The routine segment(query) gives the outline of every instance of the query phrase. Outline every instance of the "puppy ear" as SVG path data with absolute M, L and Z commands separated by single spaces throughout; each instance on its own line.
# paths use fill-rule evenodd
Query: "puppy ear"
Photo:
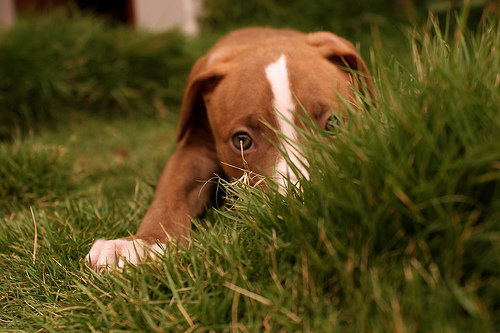
M 371 103 L 375 106 L 375 91 L 368 68 L 352 43 L 345 39 L 329 32 L 315 32 L 306 35 L 306 43 L 316 48 L 321 55 L 342 68 L 343 67 L 351 69 L 349 72 L 351 78 L 354 86 L 361 92 L 364 97 L 369 97 Z
M 195 63 L 188 78 L 188 81 L 181 108 L 181 113 L 177 136 L 177 142 L 181 141 L 192 127 L 203 122 L 202 126 L 209 126 L 206 114 L 206 107 L 203 98 L 203 94 L 213 90 L 219 81 L 229 72 L 231 65 L 231 61 L 241 48 L 233 47 L 223 47 L 215 51 L 210 52 Z

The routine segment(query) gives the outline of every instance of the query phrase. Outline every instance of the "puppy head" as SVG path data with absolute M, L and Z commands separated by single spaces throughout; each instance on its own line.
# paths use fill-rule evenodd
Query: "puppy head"
M 311 34 L 269 39 L 248 45 L 219 47 L 196 62 L 190 75 L 182 106 L 178 137 L 178 141 L 185 140 L 188 136 L 205 135 L 209 131 L 213 139 L 215 149 L 223 170 L 230 179 L 239 178 L 245 169 L 261 174 L 281 178 L 288 175 L 293 182 L 296 177 L 279 153 L 277 146 L 284 150 L 302 174 L 308 175 L 301 153 L 294 142 L 297 138 L 295 126 L 302 126 L 297 114 L 303 109 L 324 128 L 332 125 L 341 126 L 344 121 L 345 110 L 337 95 L 353 104 L 360 104 L 353 91 L 353 86 L 369 97 L 373 97 L 373 90 L 367 67 L 351 43 L 331 33 L 319 32 Z M 269 125 L 281 132 L 293 142 L 280 141 Z M 336 110 L 335 118 L 331 118 L 331 109 Z

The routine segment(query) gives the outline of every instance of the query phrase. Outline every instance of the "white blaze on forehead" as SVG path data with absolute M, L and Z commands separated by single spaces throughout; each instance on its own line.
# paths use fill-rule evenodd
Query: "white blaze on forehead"
M 278 60 L 268 65 L 265 69 L 267 79 L 270 83 L 274 98 L 273 103 L 274 108 L 285 116 L 290 120 L 294 119 L 292 113 L 295 107 L 295 105 L 290 88 L 290 84 L 289 81 L 285 55 L 282 53 Z M 279 119 L 279 121 L 283 121 L 283 119 Z
M 295 105 L 290 86 L 285 54 L 281 54 L 279 59 L 265 67 L 265 73 L 271 87 L 273 95 L 273 106 L 277 114 L 276 115 L 280 132 L 289 140 L 282 142 L 283 149 L 289 157 L 291 162 L 307 177 L 308 173 L 301 161 L 302 154 L 295 144 L 297 138 L 297 134 L 293 125 Z M 292 182 L 296 184 L 297 176 L 290 169 L 284 158 L 280 157 L 277 163 L 275 171 L 275 176 L 279 176 L 284 185 L 284 176 L 289 176 Z

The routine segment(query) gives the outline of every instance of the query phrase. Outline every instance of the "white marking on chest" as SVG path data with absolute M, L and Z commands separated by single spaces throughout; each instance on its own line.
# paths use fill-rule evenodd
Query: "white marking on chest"
M 294 121 L 294 117 L 295 103 L 291 91 L 285 54 L 281 54 L 278 60 L 266 66 L 265 70 L 266 76 L 270 84 L 273 95 L 273 106 L 275 110 L 278 123 L 278 129 L 288 140 L 282 140 L 282 145 L 283 149 L 290 158 L 290 162 L 294 164 L 302 174 L 308 177 L 308 173 L 303 161 L 304 160 L 302 152 L 296 147 L 297 133 L 293 125 Z M 276 164 L 274 176 L 280 178 L 281 185 L 285 185 L 285 177 L 289 176 L 292 183 L 297 183 L 297 176 L 290 167 L 281 155 Z

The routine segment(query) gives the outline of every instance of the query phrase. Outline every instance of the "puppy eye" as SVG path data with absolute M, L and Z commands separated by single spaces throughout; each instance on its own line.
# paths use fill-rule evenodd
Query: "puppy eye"
M 252 147 L 253 145 L 253 141 L 251 138 L 247 133 L 243 132 L 238 132 L 233 136 L 233 140 L 232 141 L 235 148 L 239 150 L 241 149 L 246 150 Z
M 327 121 L 325 125 L 325 130 L 329 132 L 333 132 L 333 133 L 337 132 L 340 123 L 339 119 L 335 116 L 331 116 Z

